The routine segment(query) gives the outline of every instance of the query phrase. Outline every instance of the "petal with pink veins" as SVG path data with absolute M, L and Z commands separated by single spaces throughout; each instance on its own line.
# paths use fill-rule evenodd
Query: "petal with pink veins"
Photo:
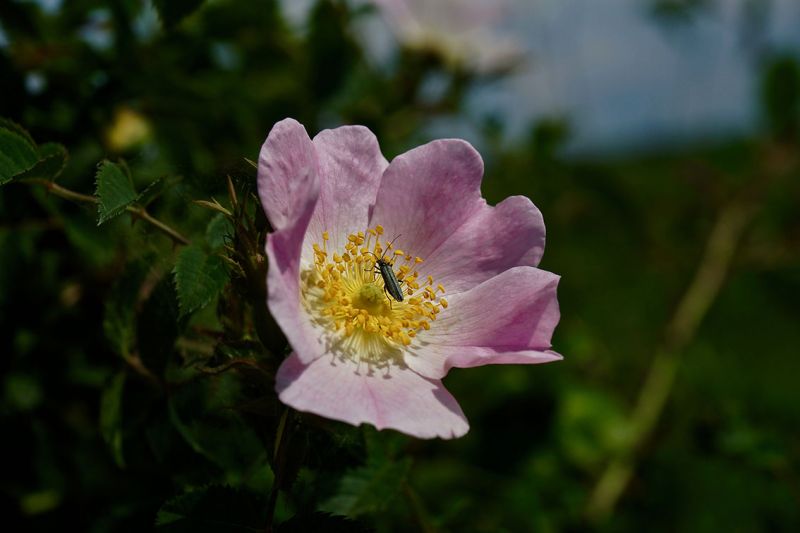
M 369 219 L 369 211 L 374 203 L 382 175 L 388 164 L 382 154 L 376 137 L 368 128 L 361 126 L 344 126 L 339 128 L 322 131 L 312 140 L 319 160 L 320 188 L 320 198 L 308 229 L 308 248 L 315 242 L 322 244 L 322 232 L 327 231 L 330 236 L 330 249 L 336 250 L 344 248 L 348 234 L 366 230 Z
M 471 290 L 451 296 L 447 309 L 441 312 L 431 329 L 419 334 L 415 343 L 408 350 L 405 361 L 408 366 L 421 374 L 434 379 L 443 377 L 450 368 L 512 363 L 533 364 L 559 360 L 561 356 L 550 350 L 552 334 L 560 316 L 556 293 L 559 276 L 549 272 L 530 267 L 515 267 L 482 283 Z
M 258 193 L 268 219 L 274 230 L 280 230 L 291 224 L 305 213 L 305 207 L 309 201 L 316 202 L 319 193 L 318 160 L 314 146 L 304 127 L 293 119 L 287 118 L 275 124 L 261 148 L 258 165 Z
M 276 231 L 268 235 L 266 249 L 269 265 L 267 278 L 268 296 L 267 303 L 271 313 L 293 347 L 303 354 L 303 360 L 309 362 L 324 353 L 320 336 L 311 324 L 308 314 L 301 308 L 299 283 L 301 252 L 307 229 L 318 200 L 320 189 L 316 152 L 302 125 L 290 118 L 275 124 L 261 150 L 258 173 L 258 189 L 266 214 Z
M 318 359 L 305 366 L 294 353 L 280 367 L 276 377 L 276 388 L 282 402 L 298 410 L 356 425 L 368 423 L 379 429 L 393 429 L 421 438 L 456 438 L 464 435 L 469 427 L 463 412 L 456 401 L 438 380 L 427 379 L 406 368 L 393 366 L 386 371 L 376 370 L 371 373 L 363 366 L 359 369 L 355 363 L 327 356 Z
M 484 204 L 462 225 L 439 246 L 431 256 L 427 257 L 419 269 L 423 279 L 429 274 L 446 288 L 448 295 L 467 290 L 490 278 L 516 266 L 537 266 L 543 254 L 545 242 L 545 226 L 540 212 L 529 199 L 523 196 L 514 196 L 506 199 L 494 207 Z
M 389 239 L 399 236 L 395 247 L 402 249 L 409 245 L 408 251 L 420 257 L 427 258 L 462 225 L 478 212 L 485 204 L 480 192 L 480 184 L 483 171 L 483 163 L 481 157 L 471 145 L 463 140 L 448 139 L 435 141 L 409 151 L 392 160 L 385 172 L 379 188 L 370 226 L 383 225 Z

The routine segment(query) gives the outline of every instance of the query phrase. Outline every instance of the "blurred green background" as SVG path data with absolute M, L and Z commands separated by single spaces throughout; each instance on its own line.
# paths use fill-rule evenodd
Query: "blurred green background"
M 252 191 L 258 150 L 273 123 L 290 115 L 314 132 L 342 124 L 363 124 L 375 131 L 387 159 L 434 137 L 465 137 L 479 148 L 487 165 L 483 193 L 493 204 L 512 194 L 527 194 L 544 213 L 549 242 L 541 267 L 563 276 L 559 291 L 562 319 L 552 343 L 566 360 L 541 367 L 501 366 L 452 371 L 445 381 L 471 421 L 471 431 L 461 440 L 428 442 L 305 419 L 293 421 L 292 474 L 281 480 L 276 515 L 284 530 L 473 531 L 800 531 L 800 137 L 800 37 L 773 38 L 775 27 L 800 28 L 800 14 L 786 2 L 693 0 L 511 3 L 503 13 L 457 14 L 476 2 L 444 2 L 417 15 L 424 39 L 369 2 L 43 0 L 3 2 L 0 12 L 0 115 L 25 127 L 37 142 L 61 142 L 70 154 L 57 183 L 85 195 L 94 193 L 97 162 L 123 159 L 139 192 L 155 181 L 149 211 L 212 253 L 232 237 L 222 219 L 191 200 L 228 199 L 225 177 L 230 175 L 242 199 Z M 271 397 L 270 367 L 252 333 L 259 309 L 242 297 L 249 289 L 239 277 L 188 313 L 178 305 L 172 273 L 182 248 L 141 221 L 123 215 L 98 227 L 95 207 L 55 197 L 40 186 L 10 183 L 0 189 L 0 414 L 2 418 L 0 505 L 8 531 L 146 531 L 158 521 L 164 531 L 254 531 L 274 481 L 272 453 L 281 410 Z M 225 361 L 240 357 L 254 361 L 224 373 Z M 345 514 L 359 522 L 336 522 L 315 510 Z M 128 340 L 139 347 L 135 358 L 125 351 Z M 220 526 L 216 513 L 239 525 Z M 518 31 L 512 45 L 502 33 Z

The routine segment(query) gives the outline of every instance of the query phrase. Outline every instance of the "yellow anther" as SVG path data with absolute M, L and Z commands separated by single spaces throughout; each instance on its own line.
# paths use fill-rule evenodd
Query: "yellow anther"
M 394 249 L 392 241 L 378 241 L 385 231 L 382 225 L 349 234 L 343 246 L 336 250 L 326 248 L 331 236 L 328 231 L 322 232 L 322 243 L 313 243 L 314 257 L 310 271 L 301 272 L 303 300 L 310 311 L 340 335 L 352 337 L 356 357 L 370 365 L 387 363 L 383 354 L 388 353 L 382 343 L 398 346 L 408 346 L 419 331 L 430 329 L 440 310 L 449 305 L 443 297 L 437 299 L 438 293 L 444 293 L 444 286 L 435 283 L 432 276 L 428 276 L 426 285 L 420 291 L 419 274 L 414 265 L 424 262 L 422 258 L 411 255 L 400 249 Z M 378 257 L 390 261 L 396 272 L 397 279 L 402 282 L 401 290 L 409 297 L 399 303 L 385 292 L 383 279 L 371 269 Z

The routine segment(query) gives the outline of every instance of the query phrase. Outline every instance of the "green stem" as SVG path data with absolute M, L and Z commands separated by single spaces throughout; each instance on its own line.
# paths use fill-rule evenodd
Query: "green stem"
M 40 178 L 30 178 L 20 180 L 18 182 L 43 186 L 48 190 L 48 192 L 62 198 L 79 202 L 95 204 L 99 204 L 99 199 L 95 196 L 82 194 L 66 188 L 52 181 Z M 186 245 L 191 244 L 189 240 L 174 229 L 149 214 L 144 207 L 138 206 L 129 206 L 125 209 L 135 217 L 144 221 L 151 225 L 169 237 L 175 242 L 181 244 Z
M 274 514 L 280 486 L 283 481 L 283 469 L 286 453 L 286 444 L 288 440 L 288 435 L 287 426 L 290 409 L 287 407 L 284 411 L 279 422 L 276 434 L 274 454 L 273 453 L 274 476 L 272 487 L 270 491 L 267 507 L 267 513 L 265 529 L 265 533 L 271 533 L 273 529 Z
M 423 504 L 422 500 L 407 480 L 402 487 L 403 493 L 416 520 L 420 530 L 425 533 L 436 533 L 437 530 L 431 522 L 430 516 Z
M 636 467 L 637 454 L 656 426 L 671 393 L 684 350 L 694 337 L 700 325 L 720 291 L 729 270 L 737 247 L 754 212 L 753 208 L 733 203 L 722 211 L 708 238 L 704 253 L 692 280 L 667 327 L 663 347 L 657 351 L 638 396 L 630 421 L 631 437 L 627 447 L 614 456 L 598 479 L 591 494 L 586 510 L 586 515 L 592 522 L 598 522 L 610 516 L 633 475 Z
M 154 217 L 148 213 L 144 207 L 134 206 L 129 206 L 125 209 L 136 217 L 148 223 L 169 237 L 175 242 L 184 245 L 189 245 L 190 241 L 180 233 Z
M 63 187 L 52 181 L 41 178 L 27 178 L 19 180 L 20 183 L 25 183 L 29 184 L 40 185 L 46 188 L 51 193 L 62 198 L 81 202 L 99 204 L 99 199 L 94 196 L 81 194 Z

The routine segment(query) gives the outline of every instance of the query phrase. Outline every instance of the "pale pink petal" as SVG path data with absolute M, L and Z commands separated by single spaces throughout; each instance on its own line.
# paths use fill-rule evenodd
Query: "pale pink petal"
M 466 290 L 514 266 L 536 266 L 542 258 L 545 242 L 545 226 L 540 212 L 529 199 L 523 196 L 514 196 L 506 199 L 494 207 L 485 204 L 434 251 L 418 269 L 423 279 L 429 274 L 446 288 L 448 295 Z
M 520 363 L 533 364 L 557 360 L 561 357 L 550 350 L 552 333 L 560 317 L 556 293 L 559 276 L 533 267 L 515 267 L 482 283 L 471 290 L 451 296 L 448 306 L 431 325 L 431 329 L 418 335 L 415 343 L 409 349 L 405 361 L 409 367 L 428 377 L 440 378 L 452 367 L 469 367 L 490 364 Z
M 468 423 L 457 402 L 438 380 L 427 379 L 409 370 L 393 366 L 388 371 L 376 370 L 371 373 L 362 365 L 361 369 L 348 360 L 335 359 L 331 356 L 324 356 L 305 366 L 296 355 L 291 355 L 280 367 L 276 377 L 276 388 L 282 402 L 298 410 L 356 425 L 368 423 L 379 429 L 393 429 L 421 438 L 457 438 L 468 432 Z
M 343 250 L 348 234 L 366 230 L 369 219 L 369 210 L 374 203 L 382 175 L 388 163 L 381 153 L 377 138 L 368 128 L 361 126 L 345 126 L 335 129 L 322 131 L 314 138 L 313 142 L 319 161 L 319 172 L 321 185 L 319 201 L 309 227 L 309 246 L 315 242 L 322 244 L 321 237 L 323 231 L 330 232 L 329 250 Z
M 308 363 L 325 353 L 324 332 L 313 325 L 307 312 L 300 301 L 299 274 L 300 266 L 300 258 L 305 228 L 313 210 L 313 204 L 303 218 L 304 222 L 268 235 L 267 241 L 268 271 L 267 282 L 268 294 L 267 305 L 272 315 L 286 336 L 289 343 L 303 361 Z
M 312 195 L 315 202 L 319 191 L 318 178 L 318 162 L 314 147 L 303 126 L 293 119 L 285 119 L 275 124 L 261 148 L 258 165 L 258 193 L 265 212 L 273 228 L 278 231 L 292 224 L 296 219 L 304 214 L 304 207 Z
M 483 171 L 483 163 L 477 151 L 466 141 L 450 139 L 435 141 L 409 151 L 395 158 L 389 165 L 385 172 L 379 188 L 371 223 L 383 225 L 388 239 L 398 236 L 395 247 L 424 258 L 428 257 L 462 225 L 483 208 L 485 201 L 481 198 L 480 183 Z
M 276 231 L 268 235 L 266 249 L 268 260 L 268 308 L 294 348 L 303 360 L 308 362 L 322 355 L 320 335 L 314 329 L 301 305 L 299 283 L 301 252 L 307 228 L 318 200 L 320 188 L 317 170 L 317 157 L 313 146 L 302 125 L 291 119 L 287 119 L 275 125 L 263 145 L 259 159 L 258 188 L 263 207 Z

